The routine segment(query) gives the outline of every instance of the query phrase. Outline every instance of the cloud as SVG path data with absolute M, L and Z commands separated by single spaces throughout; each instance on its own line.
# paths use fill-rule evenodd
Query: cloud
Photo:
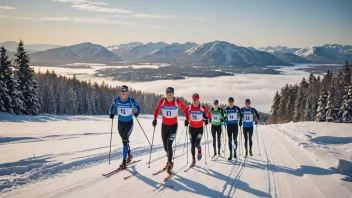
M 17 19 L 20 20 L 35 20 L 33 18 L 25 17 L 18 17 L 14 16 L 0 15 L 0 18 Z
M 168 15 L 148 14 L 139 13 L 135 13 L 129 10 L 117 8 L 105 7 L 103 6 L 109 4 L 107 3 L 97 1 L 87 0 L 51 0 L 54 1 L 64 3 L 71 3 L 71 7 L 80 10 L 94 12 L 120 14 L 112 17 L 121 18 L 142 18 L 163 19 L 183 19 L 200 20 L 204 20 L 204 18 L 193 18 L 177 16 Z
M 1 6 L 0 4 L 0 12 L 7 10 L 12 10 L 17 9 L 17 8 L 9 6 Z

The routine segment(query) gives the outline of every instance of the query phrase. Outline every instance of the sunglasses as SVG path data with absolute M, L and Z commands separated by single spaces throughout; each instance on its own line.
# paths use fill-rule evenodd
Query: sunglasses
M 128 89 L 124 88 L 120 88 L 120 92 L 128 92 Z
M 231 100 L 227 102 L 231 103 L 233 102 L 235 102 Z
M 174 93 L 170 91 L 166 91 L 166 94 L 172 94 Z

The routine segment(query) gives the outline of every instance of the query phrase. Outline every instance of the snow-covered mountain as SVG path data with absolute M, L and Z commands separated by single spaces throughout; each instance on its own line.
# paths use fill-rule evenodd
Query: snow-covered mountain
M 277 46 L 275 47 L 269 46 L 267 47 L 262 47 L 258 48 L 258 50 L 267 52 L 272 53 L 276 52 L 285 53 L 294 53 L 301 48 L 289 48 L 285 46 Z
M 319 46 L 309 47 L 303 48 L 295 52 L 295 54 L 313 62 L 320 63 L 342 63 L 347 60 L 351 61 L 352 59 L 352 46 L 348 45 L 330 44 L 326 44 L 322 46 Z
M 225 66 L 254 66 L 277 65 L 289 65 L 289 64 L 279 59 L 273 55 L 269 53 L 252 49 L 252 50 L 232 44 L 227 42 L 221 41 L 215 41 L 196 46 L 188 50 L 184 53 L 184 57 L 179 61 L 181 64 L 192 65 L 198 65 Z
M 85 63 L 107 63 L 118 62 L 122 61 L 122 59 L 104 47 L 100 45 L 93 44 L 89 42 L 79 44 L 70 46 L 51 49 L 41 52 L 37 52 L 30 55 L 31 60 L 32 64 L 57 64 L 78 63 L 76 62 Z
M 119 53 L 127 51 L 129 51 L 133 48 L 144 44 L 141 42 L 132 42 L 130 43 L 123 44 L 117 45 L 112 45 L 107 47 L 107 49 L 114 52 L 115 53 Z
M 152 62 L 154 63 L 163 62 L 163 63 L 175 61 L 176 59 L 181 57 L 182 55 L 183 57 L 184 52 L 191 48 L 195 46 L 197 46 L 197 44 L 192 42 L 187 42 L 183 44 L 177 43 L 173 43 L 158 50 L 153 52 L 147 56 L 142 59 L 145 62 Z
M 29 53 L 33 53 L 39 51 L 44 51 L 50 49 L 61 47 L 62 47 L 62 45 L 58 45 L 42 44 L 25 44 L 25 50 Z M 4 46 L 7 50 L 11 52 L 15 52 L 17 51 L 18 43 L 14 41 L 6 41 L 4 42 L 0 42 L 0 46 Z
M 300 56 L 298 56 L 292 53 L 288 53 L 274 52 L 275 53 L 271 53 L 283 61 L 290 63 L 301 63 L 299 64 L 306 63 L 310 63 L 312 62 Z
M 129 62 L 133 62 L 135 63 L 146 56 L 147 56 L 153 52 L 158 50 L 168 45 L 167 43 L 161 42 L 156 43 L 148 42 L 150 43 L 135 46 L 130 49 L 126 50 L 118 51 L 120 50 L 114 50 L 112 51 L 124 60 Z

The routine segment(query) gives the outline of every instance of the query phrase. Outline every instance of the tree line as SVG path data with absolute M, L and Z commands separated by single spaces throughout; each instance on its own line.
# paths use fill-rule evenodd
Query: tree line
M 275 94 L 271 108 L 271 114 L 268 120 L 269 123 L 280 123 L 306 121 L 329 122 L 352 123 L 352 90 L 351 65 L 346 61 L 342 69 L 339 73 L 335 75 L 329 70 L 327 72 L 321 79 L 320 76 L 316 76 L 311 73 L 306 81 L 304 77 L 299 84 L 287 84 L 278 91 Z
M 0 112 L 6 112 L 11 114 L 22 115 L 54 114 L 63 115 L 107 115 L 112 101 L 119 95 L 120 86 L 113 87 L 103 82 L 99 84 L 95 82 L 77 80 L 75 76 L 70 78 L 64 76 L 58 75 L 53 71 L 40 72 L 36 73 L 30 66 L 30 60 L 27 52 L 25 51 L 23 42 L 20 41 L 13 61 L 9 60 L 6 49 L 1 46 L 0 51 Z M 141 112 L 145 114 L 152 114 L 158 102 L 164 96 L 152 93 L 146 93 L 138 90 L 130 89 L 129 94 L 138 101 L 141 107 Z M 182 97 L 177 97 L 183 101 L 186 106 L 191 103 Z M 211 104 L 204 104 L 209 107 Z M 180 109 L 180 114 L 183 115 L 183 113 Z

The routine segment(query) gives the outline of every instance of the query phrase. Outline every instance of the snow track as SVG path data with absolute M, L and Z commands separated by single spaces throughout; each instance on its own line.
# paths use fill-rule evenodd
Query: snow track
M 31 142 L 3 142 L 0 146 L 1 154 L 7 154 L 6 159 L 11 159 L 11 152 L 25 152 L 32 153 L 37 145 L 46 148 L 32 164 L 30 159 L 17 160 L 22 155 L 14 154 L 14 161 L 2 161 L 0 165 L 6 171 L 0 174 L 0 185 L 9 182 L 15 182 L 3 187 L 0 197 L 12 198 L 23 197 L 29 198 L 80 197 L 189 197 L 332 197 L 352 197 L 352 192 L 348 185 L 350 177 L 343 176 L 332 169 L 325 168 L 314 159 L 303 149 L 285 136 L 277 129 L 270 126 L 258 126 L 260 153 L 257 145 L 256 130 L 254 134 L 253 151 L 254 156 L 242 157 L 231 161 L 227 160 L 227 156 L 222 156 L 213 161 L 207 156 L 207 166 L 205 162 L 205 154 L 201 160 L 196 162 L 196 166 L 185 173 L 184 171 L 191 163 L 190 147 L 188 154 L 183 148 L 184 135 L 177 147 L 174 170 L 175 175 L 165 183 L 163 181 L 166 176 L 166 172 L 152 177 L 152 173 L 164 167 L 166 162 L 165 152 L 161 143 L 160 128 L 155 136 L 152 158 L 152 162 L 148 169 L 149 151 L 150 147 L 146 142 L 140 128 L 136 127 L 131 137 L 132 151 L 136 160 L 141 159 L 142 161 L 130 166 L 125 170 L 108 177 L 101 176 L 101 174 L 117 168 L 120 163 L 121 150 L 116 148 L 122 145 L 115 132 L 113 139 L 113 157 L 110 165 L 106 162 L 108 148 L 105 144 L 109 142 L 110 133 L 93 129 L 91 124 L 106 127 L 106 118 L 100 120 L 95 118 L 90 125 L 85 121 L 81 126 L 81 131 L 67 131 L 66 134 L 60 134 L 60 129 L 51 137 L 60 137 L 74 134 L 81 143 L 77 146 L 72 144 L 72 139 Z M 149 117 L 139 119 L 150 137 L 152 130 Z M 35 135 L 25 134 L 23 136 L 34 138 L 43 137 L 46 135 L 40 134 Z M 39 171 L 51 173 L 48 177 L 39 177 Z M 43 126 L 42 123 L 29 123 L 37 129 Z M 62 144 L 62 150 L 56 150 L 60 147 L 51 144 Z M 16 123 L 7 122 L 9 128 Z M 80 135 L 89 131 L 92 135 Z M 127 180 L 123 179 L 128 175 L 133 175 Z M 212 150 L 212 139 L 208 144 Z M 18 171 L 16 175 L 11 174 L 12 171 Z M 27 123 L 21 123 L 25 128 Z M 6 137 L 11 136 L 9 131 Z M 204 138 L 202 146 L 204 151 Z M 76 124 L 81 124 L 76 119 Z M 38 177 L 29 176 L 34 174 Z M 187 165 L 187 154 L 189 161 Z

